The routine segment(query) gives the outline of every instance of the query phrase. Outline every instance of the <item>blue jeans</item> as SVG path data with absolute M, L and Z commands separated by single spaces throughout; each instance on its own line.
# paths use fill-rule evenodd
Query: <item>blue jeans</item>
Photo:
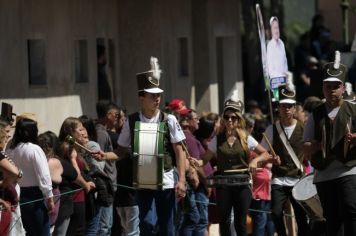
M 87 221 L 86 230 L 86 236 L 96 236 L 99 228 L 99 224 L 101 216 L 101 214 L 100 207 L 98 207 L 96 214 L 88 223 Z
M 175 222 L 174 218 L 176 210 L 176 204 L 175 193 L 174 189 L 168 189 L 163 191 L 153 190 L 139 190 L 137 193 L 137 200 L 139 208 L 140 228 L 141 235 L 151 235 L 153 234 L 152 230 L 154 230 L 152 226 L 153 220 L 155 216 L 153 213 L 155 209 L 151 209 L 154 201 L 156 207 L 157 221 L 159 229 L 159 236 L 175 236 Z
M 102 206 L 99 208 L 100 214 L 99 226 L 97 234 L 99 236 L 111 236 L 111 230 L 113 222 L 113 204 L 109 205 L 111 206 L 106 207 Z
M 28 204 L 24 204 L 24 203 L 43 198 L 42 192 L 40 191 L 39 187 L 22 187 L 21 190 L 21 194 L 20 203 L 23 204 L 20 206 L 22 222 L 24 227 L 26 231 L 27 236 L 50 236 L 50 228 L 48 212 L 46 207 L 43 201 L 39 201 Z
M 180 231 L 180 235 L 189 236 L 194 236 L 192 235 L 200 236 L 204 236 L 208 225 L 208 206 L 209 200 L 203 187 L 199 186 L 196 190 L 191 189 L 187 191 L 187 196 L 185 196 L 189 198 L 189 203 L 190 207 L 189 211 L 184 213 L 183 223 L 182 223 Z
M 251 215 L 253 223 L 253 235 L 256 236 L 264 236 L 265 234 L 265 230 L 269 219 L 268 215 L 270 210 L 271 203 L 267 200 L 254 200 L 253 198 L 252 202 L 251 207 L 254 210 L 258 210 L 256 211 L 251 211 Z M 267 235 L 272 236 L 274 230 L 270 228 L 267 232 Z M 258 211 L 266 211 L 264 212 L 256 212 Z M 271 234 L 270 230 L 271 231 L 273 232 Z
M 140 224 L 139 217 L 139 209 L 137 205 L 136 206 L 120 207 L 116 207 L 117 212 L 120 218 L 120 220 L 122 228 L 122 236 L 136 236 L 140 235 L 139 222 Z

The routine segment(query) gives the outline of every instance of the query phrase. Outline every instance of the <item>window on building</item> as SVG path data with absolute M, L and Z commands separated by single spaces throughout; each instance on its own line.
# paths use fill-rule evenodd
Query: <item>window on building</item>
M 84 83 L 88 82 L 88 47 L 87 40 L 75 40 L 75 79 L 76 83 Z
M 45 41 L 42 39 L 30 39 L 32 40 L 27 40 L 28 61 L 29 79 L 29 84 L 32 85 L 46 85 L 47 81 L 46 80 L 46 70 L 45 45 Z
M 116 64 L 115 47 L 115 43 L 114 39 L 108 39 L 108 68 L 110 75 L 108 79 L 109 79 L 113 93 L 112 94 L 115 101 L 116 98 L 116 91 L 115 87 L 116 79 Z
M 113 99 L 112 94 L 112 82 L 108 73 L 110 69 L 108 63 L 112 63 L 112 61 L 110 61 L 110 52 L 108 52 L 107 47 L 107 42 L 108 41 L 103 38 L 97 38 L 96 42 L 97 44 L 97 58 L 98 80 L 98 100 L 107 100 L 111 101 Z
M 182 37 L 178 39 L 178 74 L 180 78 L 189 76 L 189 61 L 188 42 L 188 38 L 186 37 Z

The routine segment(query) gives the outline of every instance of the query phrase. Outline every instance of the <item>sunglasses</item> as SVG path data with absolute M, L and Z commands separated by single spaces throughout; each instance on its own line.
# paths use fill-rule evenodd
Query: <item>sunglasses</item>
M 286 108 L 291 109 L 293 107 L 295 107 L 295 104 L 280 103 L 279 105 L 281 108 L 288 109 Z
M 229 121 L 231 119 L 233 121 L 235 121 L 239 119 L 239 117 L 235 116 L 224 115 L 223 118 L 224 120 Z

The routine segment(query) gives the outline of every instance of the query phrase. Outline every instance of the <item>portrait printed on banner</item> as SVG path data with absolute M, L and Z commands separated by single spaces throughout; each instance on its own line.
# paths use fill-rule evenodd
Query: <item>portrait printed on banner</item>
M 278 17 L 272 16 L 269 22 L 270 26 L 271 34 L 271 39 L 267 45 L 267 67 L 270 80 L 270 87 L 273 94 L 273 100 L 278 102 L 278 89 L 279 85 L 286 83 L 286 72 L 288 71 L 288 67 L 285 49 L 284 43 L 280 38 L 280 33 Z

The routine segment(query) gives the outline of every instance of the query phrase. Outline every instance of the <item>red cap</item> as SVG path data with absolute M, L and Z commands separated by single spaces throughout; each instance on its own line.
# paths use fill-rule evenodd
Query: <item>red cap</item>
M 191 110 L 187 108 L 184 106 L 184 107 L 180 109 L 175 111 L 176 112 L 180 115 L 184 116 L 188 115 L 188 114 Z
M 176 111 L 181 109 L 185 107 L 184 101 L 180 99 L 174 99 L 169 103 L 169 107 L 172 111 Z

